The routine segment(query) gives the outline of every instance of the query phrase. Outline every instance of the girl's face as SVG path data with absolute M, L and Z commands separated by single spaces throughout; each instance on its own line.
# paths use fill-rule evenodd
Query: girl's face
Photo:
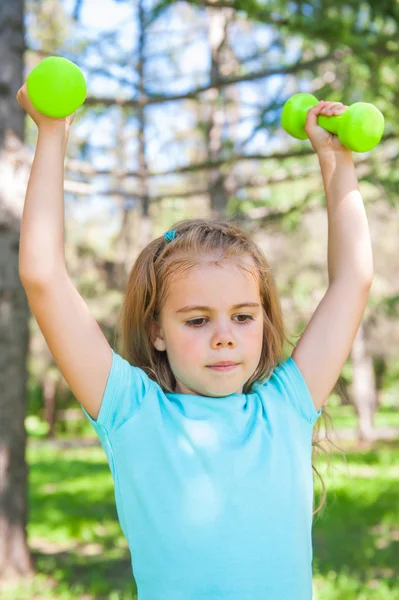
M 175 392 L 179 393 L 215 397 L 220 397 L 242 392 L 244 383 L 251 377 L 260 362 L 263 338 L 263 314 L 258 282 L 255 276 L 244 271 L 231 261 L 224 259 L 221 266 L 203 263 L 186 275 L 172 282 L 161 314 L 159 326 L 154 325 L 153 334 L 153 344 L 160 351 L 166 350 L 169 363 L 177 382 Z M 215 370 L 209 366 L 222 361 L 231 361 L 239 364 L 229 370 Z M 246 265 L 253 266 L 250 259 L 246 259 Z M 205 308 L 186 308 L 198 305 Z M 243 306 L 234 308 L 235 304 Z

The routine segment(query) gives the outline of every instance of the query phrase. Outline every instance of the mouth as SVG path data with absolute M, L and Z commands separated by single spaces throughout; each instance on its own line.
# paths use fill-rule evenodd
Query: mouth
M 236 363 L 226 362 L 224 363 L 218 363 L 214 365 L 208 365 L 207 368 L 209 368 L 215 371 L 225 372 L 230 371 L 234 369 L 239 366 L 240 363 Z

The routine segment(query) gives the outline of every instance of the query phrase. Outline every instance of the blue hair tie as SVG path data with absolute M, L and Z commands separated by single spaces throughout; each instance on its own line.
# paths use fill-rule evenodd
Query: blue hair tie
M 176 230 L 172 230 L 165 233 L 164 234 L 165 240 L 168 242 L 172 241 L 176 236 Z

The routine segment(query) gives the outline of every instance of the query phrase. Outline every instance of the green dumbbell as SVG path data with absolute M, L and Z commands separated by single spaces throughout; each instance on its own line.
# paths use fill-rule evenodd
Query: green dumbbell
M 373 105 L 368 103 L 358 102 L 348 107 L 342 114 L 329 117 L 322 115 L 318 116 L 318 125 L 333 134 L 337 135 L 344 147 L 356 152 L 366 152 L 372 149 L 380 142 L 384 129 L 384 118 L 381 112 Z M 318 104 L 318 99 L 310 93 L 298 93 L 293 96 L 285 103 L 282 113 L 282 127 L 292 136 L 301 140 L 307 139 L 305 126 L 308 110 Z
M 62 57 L 48 57 L 39 63 L 30 73 L 27 78 L 27 93 L 34 107 L 41 113 L 47 116 L 55 118 L 64 118 L 72 114 L 77 108 L 83 104 L 86 98 L 86 82 L 83 73 L 76 64 Z

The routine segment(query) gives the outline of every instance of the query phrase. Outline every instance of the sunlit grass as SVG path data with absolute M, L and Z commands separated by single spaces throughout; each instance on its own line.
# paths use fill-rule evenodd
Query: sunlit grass
M 327 410 L 333 421 L 335 429 L 349 429 L 356 430 L 357 424 L 357 417 L 355 408 L 352 404 L 343 406 L 335 403 L 331 399 L 327 406 Z M 382 405 L 377 412 L 374 419 L 374 426 L 378 429 L 386 427 L 395 427 L 399 428 L 399 411 L 395 407 L 387 405 Z
M 113 600 L 132 600 L 135 596 L 128 547 L 117 520 L 112 479 L 103 450 L 97 447 L 62 450 L 44 448 L 31 448 L 27 451 L 30 468 L 30 490 L 29 497 L 30 507 L 28 531 L 29 541 L 38 574 L 32 581 L 16 588 L 1 592 L 1 600 L 24 600 L 52 598 L 69 600 L 79 598 L 101 598 Z
M 320 517 L 315 519 L 313 530 L 314 558 L 313 563 L 315 598 L 325 600 L 372 600 L 399 599 L 399 587 L 397 583 L 397 557 L 399 553 L 399 494 L 398 490 L 399 470 L 399 442 L 379 442 L 374 449 L 362 452 L 346 450 L 345 458 L 338 454 L 332 455 L 331 470 L 327 471 L 325 461 L 322 470 L 328 490 L 327 503 Z

